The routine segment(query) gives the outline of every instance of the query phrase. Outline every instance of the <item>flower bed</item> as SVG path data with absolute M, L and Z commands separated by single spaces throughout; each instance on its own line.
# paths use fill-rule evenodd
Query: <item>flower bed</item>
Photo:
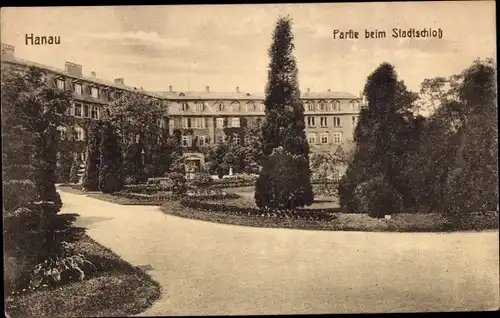
M 318 221 L 327 221 L 333 218 L 332 214 L 323 209 L 297 209 L 290 211 L 271 211 L 267 212 L 257 208 L 246 206 L 240 206 L 228 204 L 225 202 L 209 202 L 210 198 L 204 198 L 204 201 L 201 201 L 197 198 L 185 198 L 180 201 L 180 205 L 194 209 L 207 211 L 224 213 L 237 216 L 251 216 L 264 217 L 279 218 Z

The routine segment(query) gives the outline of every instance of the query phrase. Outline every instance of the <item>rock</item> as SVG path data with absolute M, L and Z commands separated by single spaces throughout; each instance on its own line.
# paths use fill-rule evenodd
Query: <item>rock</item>
M 392 219 L 391 218 L 391 215 L 385 215 L 385 219 L 388 220 Z

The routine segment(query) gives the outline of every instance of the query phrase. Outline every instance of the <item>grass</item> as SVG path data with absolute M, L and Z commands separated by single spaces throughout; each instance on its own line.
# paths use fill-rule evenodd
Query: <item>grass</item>
M 76 244 L 75 251 L 84 255 L 97 266 L 97 272 L 89 275 L 84 281 L 65 285 L 57 289 L 48 289 L 31 292 L 18 296 L 10 296 L 5 299 L 6 312 L 12 317 L 71 317 L 126 316 L 138 314 L 151 306 L 161 296 L 161 288 L 159 284 L 151 279 L 149 275 L 142 270 L 129 264 L 111 251 L 96 242 L 84 234 Z
M 356 213 L 343 213 L 335 212 L 331 213 L 332 219 L 328 221 L 320 220 L 314 221 L 308 220 L 286 219 L 263 216 L 229 215 L 222 212 L 199 210 L 183 206 L 178 202 L 165 202 L 161 208 L 164 213 L 187 218 L 226 224 L 255 227 L 285 228 L 315 230 L 344 231 L 389 232 L 441 232 L 458 231 L 493 230 L 498 229 L 498 215 L 472 216 L 467 220 L 463 220 L 462 225 L 458 227 L 454 225 L 446 218 L 439 214 L 412 214 L 404 213 L 392 215 L 391 220 L 372 218 L 366 214 Z M 240 197 L 242 198 L 217 201 L 219 204 L 223 202 L 229 206 L 250 207 L 255 207 L 255 203 L 248 197 Z M 324 199 L 314 203 L 310 208 L 315 209 L 326 209 L 337 211 L 337 202 Z
M 163 203 L 158 201 L 151 202 L 129 198 L 124 197 L 119 195 L 109 194 L 97 192 L 87 192 L 65 185 L 60 185 L 57 189 L 69 193 L 83 195 L 100 200 L 112 203 L 123 205 L 145 205 L 159 206 Z

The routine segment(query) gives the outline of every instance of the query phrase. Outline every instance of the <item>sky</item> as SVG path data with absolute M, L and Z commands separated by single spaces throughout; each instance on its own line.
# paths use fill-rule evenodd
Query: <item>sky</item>
M 277 17 L 289 14 L 293 20 L 294 42 L 301 90 L 322 91 L 344 91 L 358 95 L 363 88 L 367 77 L 383 61 L 394 65 L 399 76 L 411 90 L 418 91 L 420 83 L 426 78 L 452 75 L 466 68 L 477 58 L 496 57 L 495 3 L 488 1 L 474 2 L 461 1 L 457 2 L 437 2 L 288 4 L 153 6 L 1 8 L 1 42 L 14 46 L 18 57 L 61 68 L 67 60 L 82 65 L 84 74 L 88 75 L 94 70 L 101 79 L 125 78 L 125 84 L 153 91 L 166 91 L 170 85 L 177 91 L 201 91 L 208 85 L 212 91 L 229 92 L 239 86 L 241 91 L 263 92 L 267 81 L 268 51 Z M 390 37 L 392 28 L 441 28 L 444 36 L 440 39 L 397 39 Z M 358 31 L 363 38 L 365 29 L 385 30 L 389 36 L 384 39 L 367 39 L 347 40 L 333 39 L 333 29 Z M 32 34 L 40 36 L 61 36 L 61 45 L 30 46 L 25 44 L 25 34 Z

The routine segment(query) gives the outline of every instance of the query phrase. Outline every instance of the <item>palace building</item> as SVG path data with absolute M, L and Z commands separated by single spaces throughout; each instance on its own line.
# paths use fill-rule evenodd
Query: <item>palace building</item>
M 244 128 L 253 123 L 257 124 L 264 120 L 264 93 L 243 92 L 237 86 L 233 92 L 213 92 L 208 85 L 204 91 L 197 92 L 187 91 L 175 91 L 171 85 L 167 91 L 152 92 L 127 86 L 123 78 L 106 81 L 98 78 L 95 72 L 84 76 L 82 65 L 66 61 L 64 70 L 21 59 L 15 56 L 15 47 L 2 43 L 2 67 L 13 67 L 19 69 L 34 67 L 39 69 L 45 74 L 48 85 L 62 89 L 70 89 L 73 93 L 74 99 L 71 107 L 65 114 L 80 119 L 71 127 L 58 127 L 61 138 L 71 144 L 72 151 L 85 160 L 85 144 L 87 124 L 91 121 L 100 119 L 103 106 L 118 98 L 124 92 L 134 92 L 144 94 L 158 101 L 165 108 L 165 117 L 161 119 L 161 127 L 168 128 L 170 133 L 177 129 L 182 132 L 182 144 L 187 161 L 200 168 L 205 162 L 201 148 L 219 141 L 230 140 L 237 143 L 245 143 Z M 328 90 L 324 92 L 313 92 L 308 88 L 300 95 L 304 105 L 306 132 L 311 152 L 334 153 L 339 147 L 347 152 L 353 145 L 353 135 L 360 111 L 361 97 L 353 94 Z

